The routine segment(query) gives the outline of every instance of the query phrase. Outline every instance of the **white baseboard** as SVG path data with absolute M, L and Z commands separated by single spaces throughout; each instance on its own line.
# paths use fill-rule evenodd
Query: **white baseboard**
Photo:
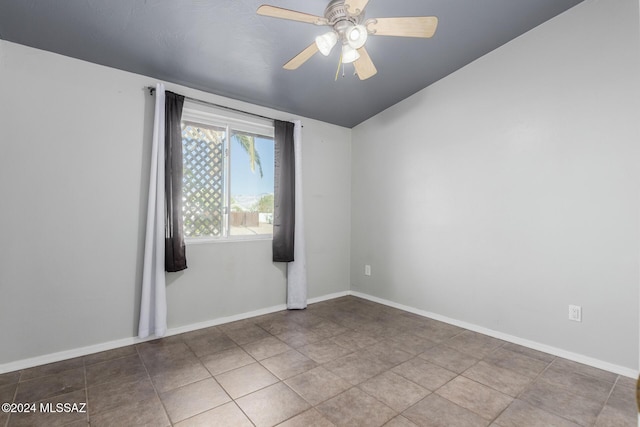
M 84 347 L 44 355 L 20 360 L 3 364 L 0 364 L 0 374 L 29 368 L 45 364 L 52 363 L 114 349 L 156 339 L 158 338 L 153 336 L 143 339 L 136 337 L 130 337 Z M 166 336 L 170 336 L 205 328 L 219 325 L 275 312 L 285 310 L 287 306 L 284 304 L 279 305 L 244 313 L 236 315 L 218 318 L 207 321 L 171 328 L 167 330 Z M 315 298 L 321 300 L 326 297 Z
M 632 369 L 583 355 L 525 339 L 466 322 L 444 316 L 397 303 L 370 295 L 350 290 L 348 294 L 361 298 L 436 320 L 506 341 L 550 354 L 607 371 L 630 378 L 638 379 L 638 372 Z
M 312 304 L 320 302 L 334 299 L 350 295 L 350 291 L 342 291 L 344 292 L 339 292 L 326 295 L 319 297 L 311 298 L 307 300 L 308 304 Z
M 114 349 L 156 339 L 157 337 L 153 336 L 145 339 L 141 339 L 137 337 L 130 337 L 84 347 L 44 355 L 20 360 L 3 364 L 0 364 L 0 374 L 29 368 L 46 364 L 83 356 Z M 168 329 L 166 336 L 170 336 L 219 325 L 271 313 L 279 311 L 286 310 L 286 304 L 279 305 L 239 314 L 172 328 Z M 340 292 L 312 298 L 308 299 L 309 304 L 325 301 L 349 295 L 348 291 Z
M 345 291 L 308 299 L 309 304 L 325 301 L 351 295 L 368 300 L 457 326 L 503 340 L 608 371 L 634 379 L 638 378 L 638 372 L 632 369 L 617 365 L 579 354 L 496 331 L 476 325 L 400 304 L 366 294 L 354 291 Z M 0 374 L 64 360 L 88 355 L 156 339 L 156 337 L 141 339 L 137 337 L 130 337 L 65 351 L 53 353 L 8 363 L 0 364 Z M 170 336 L 258 316 L 286 310 L 286 304 L 279 305 L 231 316 L 218 318 L 207 321 L 171 328 L 167 332 L 166 336 Z

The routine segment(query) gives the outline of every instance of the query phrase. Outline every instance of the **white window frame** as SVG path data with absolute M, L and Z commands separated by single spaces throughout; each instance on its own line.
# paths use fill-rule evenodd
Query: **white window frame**
M 182 121 L 192 122 L 221 128 L 225 128 L 226 137 L 224 141 L 224 160 L 223 165 L 225 176 L 225 184 L 223 192 L 224 203 L 223 220 L 223 235 L 219 237 L 210 236 L 194 237 L 185 237 L 185 244 L 221 243 L 263 240 L 272 240 L 273 234 L 240 235 L 234 236 L 228 235 L 229 228 L 231 180 L 229 171 L 231 131 L 244 132 L 274 139 L 274 126 L 273 121 L 256 117 L 248 119 L 245 115 L 207 105 L 185 100 L 182 113 Z

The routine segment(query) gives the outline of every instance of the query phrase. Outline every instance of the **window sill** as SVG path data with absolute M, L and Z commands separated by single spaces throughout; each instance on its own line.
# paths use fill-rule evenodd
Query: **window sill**
M 252 236 L 240 236 L 221 238 L 189 238 L 185 239 L 185 245 L 189 246 L 194 245 L 208 244 L 231 243 L 251 242 L 256 241 L 273 241 L 273 235 L 254 235 Z

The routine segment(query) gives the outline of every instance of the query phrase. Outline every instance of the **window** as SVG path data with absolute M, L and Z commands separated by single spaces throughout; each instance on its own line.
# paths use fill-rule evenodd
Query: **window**
M 271 238 L 273 228 L 274 178 L 274 137 L 273 123 L 267 120 L 251 119 L 186 102 L 183 110 L 182 121 L 183 168 L 183 222 L 185 239 L 192 240 Z

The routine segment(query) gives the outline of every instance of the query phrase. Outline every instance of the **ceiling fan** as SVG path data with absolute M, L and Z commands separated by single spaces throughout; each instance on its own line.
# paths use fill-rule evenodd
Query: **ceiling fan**
M 341 63 L 353 63 L 358 77 L 362 80 L 368 79 L 378 72 L 364 46 L 368 35 L 375 35 L 430 38 L 435 34 L 438 22 L 438 18 L 434 16 L 426 17 L 401 17 L 365 19 L 364 10 L 369 0 L 331 0 L 325 10 L 324 17 L 304 13 L 269 5 L 261 5 L 256 12 L 260 15 L 332 27 L 330 31 L 316 38 L 315 42 L 309 46 L 284 65 L 286 70 L 295 70 L 308 60 L 319 51 L 326 57 L 334 47 L 340 40 L 341 44 Z

